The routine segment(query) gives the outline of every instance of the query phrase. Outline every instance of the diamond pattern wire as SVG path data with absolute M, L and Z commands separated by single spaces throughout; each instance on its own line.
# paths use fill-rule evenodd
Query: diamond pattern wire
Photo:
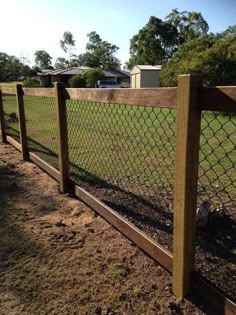
M 173 198 L 174 157 L 175 151 L 175 110 L 155 108 L 151 107 L 110 104 L 88 102 L 82 101 L 67 101 L 68 136 L 69 140 L 70 168 L 70 178 L 81 186 L 90 191 L 95 188 L 101 192 L 103 190 L 107 188 L 111 188 L 115 190 L 129 192 L 133 195 L 138 196 L 146 200 L 155 200 L 155 206 L 169 208 Z
M 236 157 L 236 115 L 228 115 L 223 113 L 211 112 L 202 112 L 201 129 L 200 157 L 199 178 L 199 202 L 206 200 L 212 204 L 214 208 L 223 208 L 227 214 L 231 215 L 235 214 L 236 202 L 236 163 L 235 165 Z
M 6 126 L 6 134 L 8 135 L 18 142 L 20 142 L 19 126 L 18 119 L 18 112 L 16 99 L 16 95 L 5 95 L 7 94 L 3 95 L 3 101 L 4 115 Z
M 26 122 L 27 136 L 28 146 L 30 151 L 36 154 L 45 161 L 54 167 L 58 169 L 58 150 L 57 141 L 56 118 L 56 114 L 55 99 L 45 97 L 25 96 L 24 99 Z

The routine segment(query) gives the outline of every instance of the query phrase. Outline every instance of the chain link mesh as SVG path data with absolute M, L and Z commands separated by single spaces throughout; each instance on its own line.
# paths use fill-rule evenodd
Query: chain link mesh
M 116 210 L 135 222 L 140 228 L 145 218 L 151 225 L 154 233 L 158 224 L 166 230 L 168 223 L 166 217 L 170 220 L 172 215 L 170 210 L 173 198 L 173 188 L 175 149 L 175 110 L 150 107 L 99 103 L 80 101 L 67 101 L 67 108 L 70 166 L 70 178 Z M 160 218 L 155 218 L 155 211 L 163 214 L 162 223 Z
M 209 201 L 214 209 L 219 208 L 223 208 L 229 216 L 235 214 L 236 204 L 236 167 L 235 163 L 236 159 L 236 116 L 219 113 L 209 112 L 202 112 L 201 129 L 200 156 L 199 179 L 199 202 L 205 201 Z
M 27 141 L 28 147 L 30 151 L 36 154 L 45 161 L 54 167 L 58 169 L 58 148 L 57 141 L 56 118 L 55 98 L 39 97 L 29 96 L 25 96 L 24 99 L 26 121 L 27 137 Z
M 15 140 L 20 143 L 19 123 L 18 110 L 17 108 L 16 95 L 11 95 L 3 94 L 3 103 L 4 115 L 6 130 L 6 134 L 13 138 Z

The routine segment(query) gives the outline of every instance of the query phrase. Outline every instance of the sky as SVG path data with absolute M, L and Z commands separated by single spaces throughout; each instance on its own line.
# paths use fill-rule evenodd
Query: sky
M 92 31 L 96 31 L 100 35 L 102 39 L 116 45 L 120 48 L 116 56 L 124 63 L 129 57 L 129 48 L 130 40 L 148 21 L 150 16 L 155 16 L 163 20 L 170 13 L 172 9 L 176 8 L 180 11 L 194 11 L 201 12 L 204 18 L 209 23 L 209 32 L 220 32 L 226 29 L 228 26 L 236 24 L 236 0 L 126 0 L 42 0 L 5 0 L 1 2 L 0 35 L 0 52 L 2 52 L 22 58 L 27 57 L 31 62 L 31 66 L 34 65 L 34 53 L 38 50 L 46 50 L 54 60 L 58 57 L 66 57 L 59 44 L 65 31 L 70 31 L 73 35 L 76 42 L 76 49 L 74 53 L 79 54 L 85 52 L 85 47 L 88 40 L 86 35 Z

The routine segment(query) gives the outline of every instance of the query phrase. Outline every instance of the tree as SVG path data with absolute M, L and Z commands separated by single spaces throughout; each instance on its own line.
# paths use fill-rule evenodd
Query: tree
M 151 16 L 147 24 L 141 29 L 137 35 L 134 35 L 130 41 L 130 58 L 127 65 L 130 70 L 135 64 L 149 64 L 154 65 L 161 64 L 166 61 L 171 55 L 177 44 L 177 38 L 178 34 L 176 28 L 171 24 L 158 18 Z
M 169 61 L 172 56 L 182 44 L 193 39 L 206 35 L 208 31 L 208 25 L 200 13 L 196 12 L 179 12 L 176 8 L 168 15 L 164 21 L 156 17 L 151 16 L 147 24 L 135 35 L 130 39 L 130 58 L 127 65 L 130 70 L 135 64 L 149 64 L 153 65 L 158 64 L 163 64 Z
M 172 59 L 162 68 L 161 75 L 161 86 L 176 86 L 178 75 L 186 73 L 199 73 L 203 75 L 204 84 L 208 86 L 223 85 L 236 85 L 236 35 L 230 35 L 226 32 L 226 37 L 223 32 L 220 36 L 211 34 L 207 36 L 194 39 L 182 45 L 178 51 L 174 55 Z
M 0 52 L 0 81 L 13 81 L 21 79 L 30 76 L 34 74 L 33 70 L 27 65 L 24 65 L 19 59 L 14 56 L 10 56 L 6 53 Z
M 192 39 L 207 35 L 209 28 L 207 23 L 200 12 L 188 12 L 186 11 L 180 12 L 176 9 L 173 9 L 171 13 L 166 17 L 166 21 L 171 24 L 177 29 L 178 33 L 177 39 L 178 43 L 178 46 Z
M 75 41 L 71 32 L 67 31 L 63 33 L 63 38 L 64 39 L 60 40 L 60 45 L 62 49 L 65 53 L 68 53 L 69 61 L 71 61 L 72 56 L 72 52 L 75 46 Z
M 83 78 L 85 78 L 86 82 L 86 87 L 94 88 L 97 81 L 100 80 L 104 79 L 104 74 L 102 70 L 98 68 L 94 69 L 91 69 L 87 70 L 82 73 Z
M 79 74 L 79 75 L 72 76 L 69 80 L 68 82 L 70 87 L 73 88 L 82 88 L 86 87 L 86 80 L 83 75 Z
M 35 57 L 35 62 L 36 66 L 40 68 L 41 69 L 48 69 L 52 68 L 52 61 L 51 63 L 52 57 L 44 50 L 38 50 L 40 51 L 36 51 L 34 55 Z
M 58 57 L 55 62 L 54 67 L 56 69 L 65 69 L 69 67 L 69 60 L 68 60 L 63 57 Z
M 82 54 L 78 56 L 80 66 L 81 65 L 83 65 L 88 66 L 93 68 L 110 69 L 108 70 L 116 69 L 120 67 L 120 62 L 115 56 L 115 55 L 119 48 L 117 46 L 110 43 L 101 39 L 101 38 L 97 33 L 93 31 L 87 35 L 89 39 L 89 41 L 86 46 L 86 50 L 85 54 Z

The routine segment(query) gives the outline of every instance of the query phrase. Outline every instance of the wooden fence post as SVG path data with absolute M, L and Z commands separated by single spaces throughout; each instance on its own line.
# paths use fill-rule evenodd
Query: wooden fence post
M 196 214 L 197 200 L 198 167 L 199 159 L 200 125 L 201 119 L 200 92 L 202 79 L 200 75 L 181 75 L 178 79 L 177 108 L 176 154 L 175 178 L 174 207 L 173 258 L 173 291 L 176 296 L 181 298 L 189 292 L 191 283 L 191 274 L 194 267 L 195 255 Z
M 58 152 L 59 163 L 60 179 L 60 188 L 61 192 L 66 193 L 68 190 L 69 168 L 69 158 L 68 143 L 67 124 L 67 120 L 66 101 L 64 95 L 64 84 L 62 83 L 55 83 L 54 87 L 55 89 L 56 104 L 57 126 L 57 130 Z
M 2 142 L 5 143 L 7 142 L 6 137 L 5 123 L 4 114 L 3 103 L 2 96 L 2 92 L 0 87 L 0 118 L 1 130 L 1 134 Z
M 24 106 L 23 91 L 22 86 L 21 84 L 17 84 L 16 87 L 16 96 L 18 112 L 19 120 L 19 121 L 20 141 L 22 150 L 22 158 L 23 160 L 27 160 L 29 159 L 29 155 L 27 145 L 27 141 L 26 124 Z

